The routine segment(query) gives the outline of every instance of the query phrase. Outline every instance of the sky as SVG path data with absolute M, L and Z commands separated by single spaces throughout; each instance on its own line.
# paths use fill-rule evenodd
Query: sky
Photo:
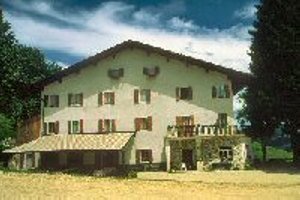
M 146 0 L 105 1 L 95 0 L 86 1 L 78 0 L 2 0 L 5 19 L 9 21 L 17 38 L 21 43 L 39 48 L 45 54 L 47 59 L 56 62 L 65 68 L 87 57 L 95 54 L 124 41 L 131 39 L 204 60 L 240 71 L 249 72 L 248 65 L 251 59 L 247 54 L 251 40 L 248 30 L 252 28 L 252 24 L 255 19 L 255 6 L 258 2 L 254 0 Z

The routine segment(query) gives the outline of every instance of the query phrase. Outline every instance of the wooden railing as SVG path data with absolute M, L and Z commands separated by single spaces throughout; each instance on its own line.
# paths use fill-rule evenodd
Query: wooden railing
M 236 125 L 229 125 L 225 127 L 221 127 L 216 125 L 203 125 L 197 124 L 199 125 L 194 125 L 174 126 L 168 126 L 168 136 L 179 137 L 184 137 L 203 136 L 207 136 L 226 135 L 230 135 L 239 134 L 239 132 Z

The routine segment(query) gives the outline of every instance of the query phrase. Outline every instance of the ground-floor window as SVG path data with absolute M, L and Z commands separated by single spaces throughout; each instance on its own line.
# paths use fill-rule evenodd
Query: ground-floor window
M 219 150 L 219 156 L 222 162 L 231 161 L 233 160 L 233 152 L 232 147 L 220 147 Z
M 141 149 L 143 150 L 138 150 L 136 151 L 137 159 L 137 163 L 145 163 L 152 162 L 152 150 L 148 149 Z

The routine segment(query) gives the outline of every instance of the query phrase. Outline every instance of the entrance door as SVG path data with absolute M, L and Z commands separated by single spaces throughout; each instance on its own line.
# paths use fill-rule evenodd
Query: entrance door
M 192 169 L 194 168 L 193 159 L 193 150 L 189 149 L 183 149 L 182 152 L 182 162 L 186 164 L 187 169 L 191 170 Z

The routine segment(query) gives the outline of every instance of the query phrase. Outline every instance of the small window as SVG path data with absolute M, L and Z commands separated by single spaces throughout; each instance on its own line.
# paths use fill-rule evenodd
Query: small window
M 53 122 L 49 122 L 48 126 L 49 128 L 48 133 L 55 133 L 55 123 Z
M 230 91 L 229 86 L 225 84 L 226 85 L 213 86 L 212 89 L 212 98 L 230 98 Z
M 179 88 L 180 87 L 176 88 L 176 97 L 177 101 L 180 100 L 192 100 L 193 98 L 193 94 L 192 87 L 185 87 Z
M 143 70 L 143 74 L 148 76 L 149 77 L 154 77 L 158 75 L 160 71 L 159 67 L 157 66 L 153 67 L 144 67 Z
M 177 116 L 176 119 L 176 125 L 179 126 L 194 125 L 194 116 L 192 115 L 190 116 Z
M 220 147 L 219 150 L 219 156 L 221 160 L 221 162 L 232 161 L 233 159 L 233 152 L 232 147 Z
M 140 130 L 146 130 L 151 131 L 152 129 L 152 117 L 149 117 L 145 118 L 136 118 L 135 121 L 135 129 L 139 131 Z
M 138 155 L 139 153 L 139 158 L 140 162 L 152 162 L 152 150 L 148 150 L 148 149 L 146 150 L 137 150 Z
M 114 104 L 114 92 L 104 92 L 104 93 L 103 97 L 104 95 L 103 103 L 106 104 Z
M 227 114 L 225 113 L 219 113 L 218 116 L 218 126 L 222 128 L 226 127 L 227 125 Z
M 140 91 L 140 102 L 143 102 L 148 104 L 150 103 L 150 99 L 151 93 L 150 89 L 143 89 L 141 90 Z
M 54 134 L 52 133 L 58 134 L 59 130 L 59 121 L 55 121 L 57 122 L 45 122 L 44 125 L 44 135 L 50 134 Z
M 120 69 L 109 69 L 108 72 L 108 76 L 113 79 L 119 79 L 119 78 L 124 76 L 124 69 L 122 68 L 118 68 Z
M 47 107 L 59 107 L 59 95 L 44 95 L 44 106 Z
M 82 120 L 78 121 L 77 120 L 73 121 L 68 121 L 68 132 L 69 134 L 73 134 L 82 132 L 82 128 L 83 124 L 82 126 L 83 121 Z
M 115 120 L 113 119 L 105 119 L 104 121 L 104 125 L 103 129 L 105 129 L 102 131 L 107 132 L 112 132 L 116 131 L 116 130 Z
M 83 95 L 82 93 L 74 94 L 70 93 L 72 94 L 68 94 L 68 105 L 72 107 L 78 107 L 83 106 Z

